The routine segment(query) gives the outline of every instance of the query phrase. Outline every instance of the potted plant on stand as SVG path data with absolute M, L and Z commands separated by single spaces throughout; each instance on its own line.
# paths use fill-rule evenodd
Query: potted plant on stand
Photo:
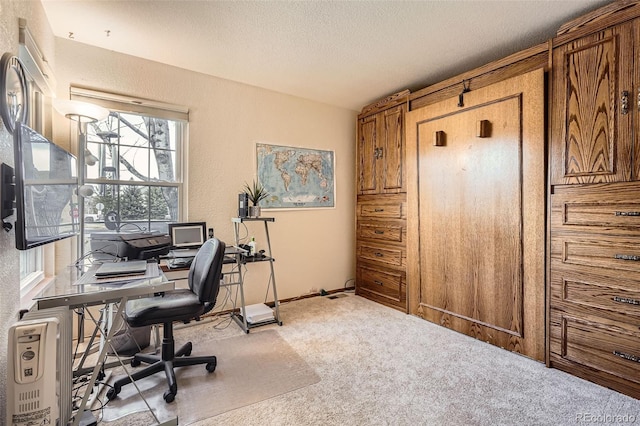
M 251 202 L 252 206 L 249 206 L 249 217 L 260 217 L 261 209 L 259 205 L 259 202 L 267 197 L 268 193 L 265 189 L 263 185 L 254 180 L 251 185 L 245 182 L 244 189 L 248 196 L 249 201 Z

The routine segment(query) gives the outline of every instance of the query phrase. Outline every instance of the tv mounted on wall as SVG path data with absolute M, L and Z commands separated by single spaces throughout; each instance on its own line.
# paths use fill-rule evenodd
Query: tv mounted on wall
M 16 234 L 16 249 L 24 250 L 79 234 L 77 194 L 78 179 L 77 174 L 76 157 L 27 126 L 17 122 L 14 131 L 16 218 L 15 230 Z

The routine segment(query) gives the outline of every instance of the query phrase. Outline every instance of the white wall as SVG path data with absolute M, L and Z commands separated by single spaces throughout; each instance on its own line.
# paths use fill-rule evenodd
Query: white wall
M 6 417 L 6 380 L 7 368 L 6 361 L 8 328 L 18 319 L 19 301 L 19 253 L 15 248 L 15 231 L 7 232 L 0 230 L 0 424 L 4 424 Z M 54 39 L 41 5 L 39 1 L 1 0 L 0 5 L 0 55 L 6 52 L 10 52 L 17 57 L 18 51 L 18 39 L 19 33 L 18 18 L 26 19 L 31 32 L 38 43 L 43 53 L 49 60 L 51 65 L 55 66 L 54 49 Z M 0 123 L 0 161 L 14 166 L 12 135 L 5 129 L 4 124 Z M 16 218 L 8 218 L 11 223 Z
M 237 196 L 245 181 L 251 181 L 255 175 L 255 142 L 263 142 L 292 146 L 334 150 L 336 159 L 337 207 L 333 209 L 298 211 L 263 211 L 263 216 L 273 216 L 277 220 L 269 227 L 274 255 L 279 299 L 292 298 L 308 292 L 310 288 L 339 289 L 349 279 L 354 277 L 354 202 L 355 128 L 356 112 L 302 99 L 177 68 L 63 39 L 56 39 L 58 98 L 68 98 L 69 86 L 78 86 L 187 106 L 190 111 L 190 135 L 188 175 L 189 189 L 188 201 L 189 221 L 204 221 L 215 230 L 216 236 L 229 243 L 233 243 L 233 228 L 230 219 L 237 214 Z M 246 288 L 247 304 L 264 302 L 267 278 L 267 264 L 248 265 Z M 255 236 L 259 250 L 266 245 L 262 225 L 252 223 L 249 236 Z M 60 117 L 54 121 L 54 136 L 64 139 L 68 131 L 67 119 Z

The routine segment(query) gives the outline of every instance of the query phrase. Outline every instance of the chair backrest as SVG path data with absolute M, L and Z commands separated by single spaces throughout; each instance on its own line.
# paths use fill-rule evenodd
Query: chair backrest
M 219 290 L 222 273 L 222 268 L 224 257 L 225 243 L 216 238 L 213 238 L 206 241 L 198 251 L 192 262 L 189 272 L 188 278 L 189 286 L 192 292 L 196 294 L 201 302 L 208 305 L 212 308 L 216 301 Z

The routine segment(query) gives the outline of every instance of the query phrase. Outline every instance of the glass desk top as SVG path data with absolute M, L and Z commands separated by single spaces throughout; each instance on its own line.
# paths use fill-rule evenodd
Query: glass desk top
M 165 275 L 160 270 L 158 276 L 150 278 L 143 278 L 125 282 L 107 282 L 76 285 L 79 273 L 76 268 L 69 267 L 62 273 L 58 274 L 47 288 L 33 298 L 39 310 L 62 306 L 73 308 L 77 307 L 118 302 L 125 298 L 134 298 L 147 297 L 154 294 L 172 290 L 175 288 L 175 283 L 167 279 Z

